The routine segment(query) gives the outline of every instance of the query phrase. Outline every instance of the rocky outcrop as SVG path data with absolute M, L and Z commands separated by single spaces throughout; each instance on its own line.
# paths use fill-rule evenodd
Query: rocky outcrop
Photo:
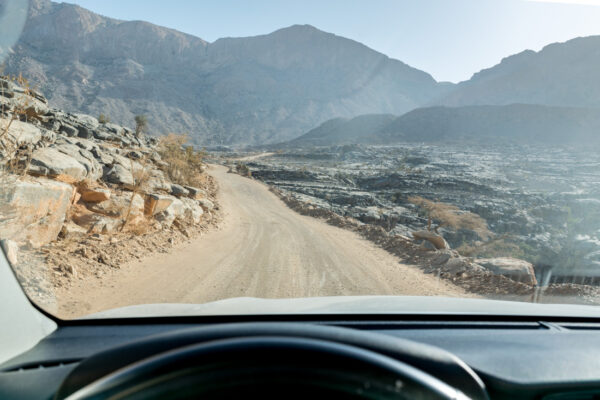
M 532 285 L 537 285 L 537 282 L 533 265 L 526 261 L 509 257 L 496 257 L 498 258 L 476 259 L 473 261 L 490 271 L 496 274 L 505 276 L 517 281 Z
M 254 143 L 289 140 L 333 116 L 348 117 L 363 113 L 391 112 L 400 113 L 425 103 L 447 90 L 447 84 L 438 84 L 430 75 L 375 51 L 357 42 L 305 25 L 296 25 L 263 35 L 241 38 L 222 38 L 210 44 L 199 38 L 142 21 L 120 21 L 104 17 L 72 4 L 51 2 L 47 0 L 32 0 L 30 18 L 7 63 L 7 71 L 35 77 L 35 81 L 48 92 L 52 106 L 96 115 L 104 113 L 120 124 L 133 123 L 134 115 L 142 110 L 147 114 L 151 133 L 190 132 L 201 143 Z M 70 135 L 82 137 L 111 135 L 105 132 L 93 133 L 88 126 L 69 125 L 61 128 Z
M 137 135 L 130 129 L 110 123 L 102 124 L 93 116 L 70 113 L 48 107 L 45 98 L 39 93 L 24 89 L 12 80 L 0 78 L 1 92 L 0 129 L 2 145 L 0 149 L 0 240 L 10 240 L 20 247 L 38 248 L 54 241 L 58 238 L 84 238 L 90 235 L 110 235 L 119 232 L 140 232 L 156 229 L 168 229 L 176 222 L 180 228 L 200 223 L 206 216 L 203 209 L 214 207 L 205 188 L 185 187 L 168 180 L 162 170 L 168 166 L 157 150 L 157 140 L 143 135 Z M 25 104 L 34 109 L 24 114 Z M 21 101 L 23 96 L 27 97 L 26 102 Z
M 18 181 L 5 178 L 0 183 L 0 206 L 3 212 L 3 217 L 0 221 L 0 239 L 10 239 L 22 245 L 37 247 L 44 245 L 56 239 L 63 225 L 73 198 L 75 189 L 70 184 L 42 179 L 27 179 Z

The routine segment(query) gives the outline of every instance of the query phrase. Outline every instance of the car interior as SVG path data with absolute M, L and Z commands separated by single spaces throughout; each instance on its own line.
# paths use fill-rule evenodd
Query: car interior
M 600 323 L 596 318 L 445 314 L 331 314 L 204 316 L 59 320 L 38 309 L 25 296 L 8 266 L 3 264 L 3 308 L 9 305 L 13 313 L 3 310 L 3 349 L 27 348 L 0 364 L 0 399 L 208 398 L 283 398 L 347 398 L 466 399 L 593 399 L 600 396 L 600 375 L 598 347 Z M 24 344 L 11 343 L 18 331 Z

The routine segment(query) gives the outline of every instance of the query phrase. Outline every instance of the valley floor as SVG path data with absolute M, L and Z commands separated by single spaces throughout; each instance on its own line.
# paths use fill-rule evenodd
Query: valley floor
M 332 226 L 320 220 L 298 214 L 289 208 L 262 183 L 231 173 L 224 166 L 212 166 L 211 172 L 220 186 L 219 202 L 223 210 L 223 221 L 219 229 L 210 232 L 174 249 L 171 254 L 162 254 L 129 262 L 98 280 L 77 281 L 69 288 L 57 288 L 58 315 L 65 318 L 72 318 L 116 307 L 148 303 L 202 303 L 232 297 L 288 298 L 299 297 L 350 295 L 429 295 L 474 297 L 462 288 L 423 272 L 414 266 L 401 263 L 399 259 L 353 232 Z

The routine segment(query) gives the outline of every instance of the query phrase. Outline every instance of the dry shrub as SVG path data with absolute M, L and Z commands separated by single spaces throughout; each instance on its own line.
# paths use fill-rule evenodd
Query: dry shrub
M 100 124 L 104 124 L 109 123 L 111 122 L 110 118 L 106 115 L 102 113 L 98 115 L 98 121 Z
M 508 241 L 506 235 L 502 236 L 483 243 L 479 242 L 475 243 L 464 243 L 456 249 L 460 254 L 469 257 L 487 258 L 504 257 L 524 258 L 525 256 L 524 251 L 515 243 Z
M 125 216 L 122 224 L 119 231 L 123 231 L 127 225 L 128 225 L 135 197 L 138 194 L 143 193 L 146 185 L 150 177 L 150 169 L 147 161 L 144 157 L 139 161 L 143 168 L 136 168 L 134 160 L 130 159 L 130 170 L 133 180 L 133 184 L 131 187 L 132 192 Z
M 163 161 L 167 163 L 163 170 L 171 181 L 181 185 L 194 186 L 202 186 L 202 182 L 203 160 L 205 156 L 205 151 L 196 151 L 192 145 L 185 145 L 188 139 L 186 135 L 171 133 L 162 137 L 159 142 L 158 151 Z
M 449 227 L 455 229 L 464 229 L 474 231 L 481 239 L 486 240 L 490 238 L 493 234 L 488 228 L 487 223 L 484 219 L 477 214 L 461 210 L 457 207 L 453 205 L 441 202 L 432 201 L 419 196 L 413 196 L 408 198 L 409 202 L 415 204 L 427 213 L 428 221 L 428 230 L 434 230 L 437 234 L 440 227 Z M 432 229 L 432 222 L 439 224 Z
M 243 163 L 239 162 L 238 163 L 236 166 L 236 172 L 240 175 L 248 177 L 251 177 L 252 175 L 251 171 L 247 165 Z
M 15 82 L 24 89 L 24 96 L 20 97 L 12 109 L 8 111 L 3 104 L 0 111 L 0 115 L 10 112 L 9 117 L 7 122 L 0 126 L 0 152 L 5 161 L 4 165 L 8 172 L 12 173 L 25 175 L 28 169 L 33 151 L 32 146 L 20 144 L 19 140 L 20 136 L 20 132 L 13 132 L 10 136 L 8 134 L 14 121 L 23 119 L 26 123 L 28 119 L 39 118 L 32 107 L 35 97 L 35 92 L 30 86 L 29 81 L 20 74 L 17 76 L 1 76 L 3 79 Z M 0 87 L 1 94 L 4 95 L 4 87 Z

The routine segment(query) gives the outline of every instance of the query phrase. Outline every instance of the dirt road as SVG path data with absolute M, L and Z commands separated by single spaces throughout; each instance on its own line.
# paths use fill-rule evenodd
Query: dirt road
M 331 226 L 314 218 L 300 215 L 291 210 L 262 184 L 256 181 L 226 172 L 226 167 L 216 166 L 210 171 L 220 185 L 220 203 L 225 215 L 222 227 L 176 249 L 170 254 L 163 254 L 128 264 L 97 282 L 79 282 L 59 299 L 60 313 L 67 316 L 75 316 L 121 306 L 148 303 L 201 303 L 231 297 L 252 297 L 275 298 L 345 295 L 424 295 L 469 296 L 462 289 L 423 273 L 416 268 L 399 263 L 398 259 L 352 232 Z

